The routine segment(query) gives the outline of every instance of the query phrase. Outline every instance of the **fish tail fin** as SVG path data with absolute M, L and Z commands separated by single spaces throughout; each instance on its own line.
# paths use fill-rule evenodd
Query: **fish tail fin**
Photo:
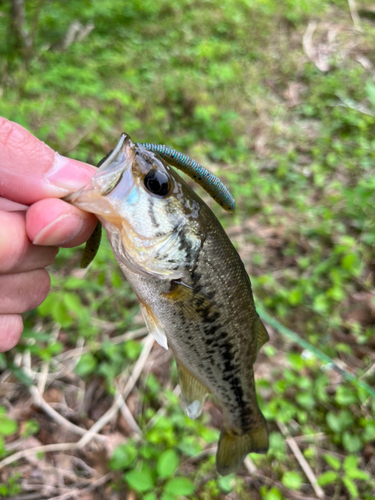
M 236 471 L 248 453 L 266 453 L 268 450 L 268 434 L 265 421 L 263 420 L 260 426 L 253 428 L 246 433 L 240 436 L 223 427 L 219 441 L 216 459 L 217 471 L 223 476 L 227 475 Z

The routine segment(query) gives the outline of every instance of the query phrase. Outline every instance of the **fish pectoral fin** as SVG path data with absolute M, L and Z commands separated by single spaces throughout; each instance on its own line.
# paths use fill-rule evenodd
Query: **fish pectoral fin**
M 216 459 L 217 471 L 223 476 L 233 473 L 237 470 L 248 453 L 266 453 L 268 450 L 268 433 L 264 419 L 260 426 L 254 428 L 242 435 L 237 435 L 224 427 L 221 432 Z
M 102 225 L 100 221 L 98 221 L 96 226 L 93 232 L 87 241 L 85 247 L 83 255 L 81 260 L 80 267 L 85 269 L 92 262 L 96 255 L 100 246 L 101 239 L 102 233 Z
M 179 376 L 179 382 L 181 390 L 181 394 L 182 406 L 185 412 L 190 419 L 194 419 L 201 415 L 204 402 L 209 392 L 209 390 L 199 381 L 176 359 Z
M 164 298 L 174 302 L 174 304 L 177 304 L 186 319 L 198 321 L 202 321 L 202 317 L 205 316 L 214 315 L 217 310 L 216 304 L 210 299 L 202 293 L 195 293 L 192 288 L 181 281 L 173 281 L 172 287 L 171 291 L 162 294 Z
M 257 352 L 259 352 L 260 348 L 267 342 L 269 341 L 269 337 L 268 333 L 261 320 L 259 318 L 258 322 L 257 333 Z
M 147 329 L 148 329 L 160 346 L 161 345 L 164 349 L 168 350 L 168 343 L 167 338 L 163 329 L 149 307 L 148 307 L 139 299 L 140 307 L 141 311 L 145 321 Z

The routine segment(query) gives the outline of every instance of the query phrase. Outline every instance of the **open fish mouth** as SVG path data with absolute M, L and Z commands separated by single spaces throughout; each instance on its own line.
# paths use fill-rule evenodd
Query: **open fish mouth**
M 131 167 L 134 157 L 134 150 L 135 146 L 128 135 L 123 132 L 117 145 L 102 162 L 97 171 L 86 186 L 75 192 L 65 197 L 64 200 L 84 210 L 100 216 L 108 215 L 116 209 L 118 204 L 125 200 L 134 186 L 134 181 L 132 176 Z M 111 193 L 110 200 L 107 196 Z

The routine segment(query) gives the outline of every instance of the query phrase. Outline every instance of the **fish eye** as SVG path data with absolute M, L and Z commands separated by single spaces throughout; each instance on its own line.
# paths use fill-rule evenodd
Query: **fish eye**
M 171 185 L 169 178 L 166 173 L 156 170 L 150 170 L 144 179 L 144 184 L 147 190 L 152 193 L 159 196 L 163 196 L 167 195 L 170 191 Z

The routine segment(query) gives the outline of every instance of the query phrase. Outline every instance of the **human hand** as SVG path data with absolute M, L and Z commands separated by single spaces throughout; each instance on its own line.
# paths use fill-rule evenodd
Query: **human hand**
M 87 164 L 61 156 L 31 134 L 19 125 L 0 117 L 0 352 L 7 351 L 17 344 L 23 330 L 22 318 L 20 314 L 41 304 L 47 296 L 50 286 L 50 279 L 45 267 L 53 262 L 59 247 L 74 247 L 86 241 L 94 229 L 97 219 L 91 214 L 82 211 L 59 199 L 87 184 L 95 171 L 93 167 Z

